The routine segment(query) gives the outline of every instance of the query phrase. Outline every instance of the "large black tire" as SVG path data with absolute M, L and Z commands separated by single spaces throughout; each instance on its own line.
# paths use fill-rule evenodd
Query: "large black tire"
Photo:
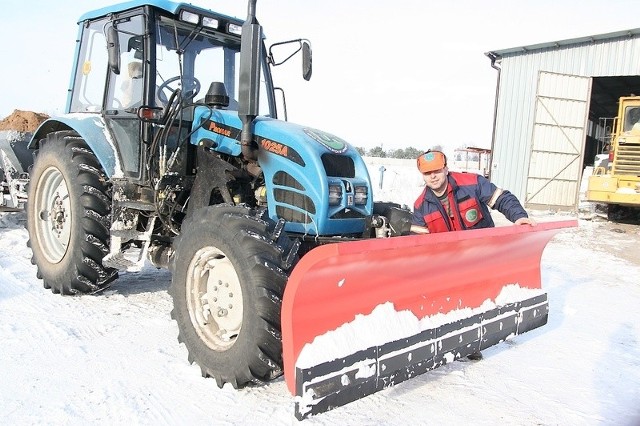
M 174 304 L 172 315 L 179 327 L 178 340 L 186 345 L 189 353 L 189 361 L 200 366 L 204 377 L 214 377 L 219 387 L 229 382 L 237 389 L 249 383 L 261 383 L 282 375 L 282 352 L 280 315 L 283 293 L 291 263 L 287 260 L 296 248 L 289 238 L 274 229 L 274 223 L 264 218 L 254 210 L 239 206 L 219 205 L 199 209 L 182 226 L 172 267 L 173 273 L 170 291 Z
M 102 266 L 102 260 L 108 251 L 111 203 L 106 175 L 98 160 L 82 138 L 72 132 L 56 132 L 48 135 L 46 140 L 42 141 L 31 172 L 28 192 L 27 213 L 28 245 L 33 251 L 32 263 L 37 266 L 37 276 L 43 280 L 44 287 L 65 295 L 94 293 L 103 289 L 117 277 L 117 270 Z
M 640 208 L 638 207 L 626 206 L 613 204 L 609 204 L 607 210 L 607 219 L 612 222 L 630 224 L 636 224 L 640 223 Z

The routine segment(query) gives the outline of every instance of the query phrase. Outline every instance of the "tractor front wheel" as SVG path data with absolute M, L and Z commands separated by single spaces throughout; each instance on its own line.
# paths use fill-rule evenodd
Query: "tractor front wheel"
M 170 290 L 174 303 L 172 314 L 179 327 L 179 340 L 185 344 L 189 352 L 189 361 L 200 365 L 204 377 L 214 377 L 221 388 L 227 382 L 238 388 L 252 382 L 264 382 L 282 374 L 282 356 L 280 314 L 283 293 L 288 271 L 287 259 L 292 246 L 289 238 L 274 231 L 274 223 L 253 210 L 239 206 L 221 205 L 202 208 L 182 225 L 181 234 L 176 244 L 176 252 L 173 264 L 173 276 Z

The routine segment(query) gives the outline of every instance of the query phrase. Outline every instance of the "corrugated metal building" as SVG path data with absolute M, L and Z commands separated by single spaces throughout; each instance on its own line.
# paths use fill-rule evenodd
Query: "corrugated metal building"
M 583 166 L 592 164 L 594 156 L 603 149 L 598 139 L 605 133 L 606 119 L 617 115 L 617 101 L 620 96 L 640 95 L 640 28 L 624 31 L 494 51 L 486 53 L 498 74 L 492 153 L 491 178 L 498 186 L 511 190 L 528 208 L 547 208 L 561 210 L 572 210 L 577 206 Z

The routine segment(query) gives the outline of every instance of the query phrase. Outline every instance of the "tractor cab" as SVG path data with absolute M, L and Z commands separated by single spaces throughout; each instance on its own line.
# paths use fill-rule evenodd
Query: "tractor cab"
M 76 60 L 67 102 L 67 113 L 99 113 L 103 117 L 120 157 L 123 174 L 130 178 L 144 179 L 144 150 L 139 143 L 152 144 L 156 128 L 149 122 L 141 121 L 138 116 L 139 106 L 166 108 L 174 92 L 180 97 L 181 110 L 174 123 L 174 143 L 189 134 L 193 118 L 193 106 L 202 101 L 213 82 L 218 89 L 223 84 L 229 99 L 228 109 L 238 111 L 241 34 L 243 21 L 189 5 L 161 1 L 153 2 L 154 7 L 141 1 L 127 3 L 133 6 L 123 11 L 120 4 L 85 14 L 80 18 Z M 267 55 L 260 41 L 259 67 L 260 71 L 258 115 L 276 117 L 271 77 L 266 61 Z

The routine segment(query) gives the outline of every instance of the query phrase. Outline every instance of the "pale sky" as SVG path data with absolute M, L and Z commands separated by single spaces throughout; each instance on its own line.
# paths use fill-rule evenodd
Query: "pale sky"
M 309 38 L 313 49 L 313 77 L 309 83 L 301 79 L 299 58 L 277 68 L 274 74 L 276 84 L 285 89 L 290 121 L 325 130 L 366 149 L 381 145 L 386 150 L 413 146 L 420 149 L 438 145 L 453 148 L 465 145 L 490 147 L 497 73 L 484 53 L 488 51 L 611 32 L 639 27 L 636 10 L 640 4 L 637 0 L 544 0 L 532 1 L 470 0 L 433 2 L 425 0 L 401 0 L 394 2 L 370 0 L 258 0 L 257 15 L 268 37 L 267 44 L 297 38 Z M 107 0 L 38 0 L 34 1 L 4 0 L 3 9 L 0 79 L 4 85 L 0 101 L 0 118 L 4 118 L 17 108 L 55 115 L 63 114 L 72 64 L 78 19 L 84 12 L 113 3 Z M 231 16 L 246 17 L 247 3 L 241 0 L 191 0 L 194 5 L 216 9 Z

